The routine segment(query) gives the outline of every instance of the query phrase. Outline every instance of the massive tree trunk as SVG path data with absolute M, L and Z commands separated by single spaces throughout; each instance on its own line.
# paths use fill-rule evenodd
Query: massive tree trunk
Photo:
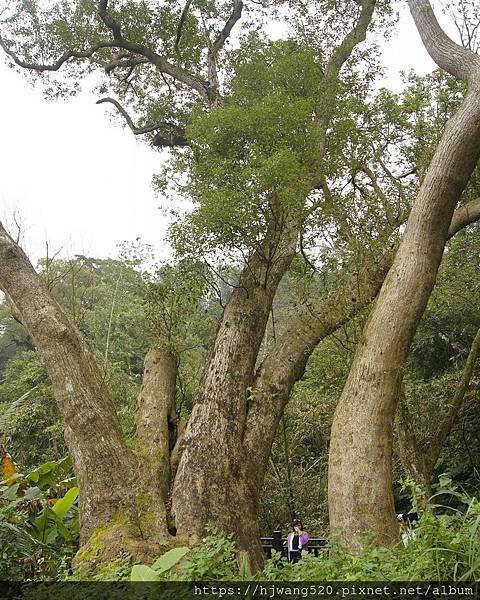
M 408 476 L 418 483 L 423 488 L 426 501 L 431 495 L 431 481 L 435 467 L 440 455 L 443 445 L 459 417 L 475 366 L 480 348 L 480 328 L 474 338 L 460 379 L 456 387 L 452 401 L 446 413 L 441 419 L 430 435 L 428 443 L 420 445 L 415 434 L 415 421 L 411 417 L 407 408 L 402 387 L 395 425 L 397 443 L 396 450 L 404 469 Z
M 79 560 L 93 562 L 109 559 L 121 552 L 129 552 L 137 558 L 153 557 L 161 544 L 168 541 L 165 505 L 170 483 L 169 451 L 175 440 L 176 415 L 174 402 L 175 396 L 176 357 L 168 350 L 153 349 L 147 354 L 143 387 L 139 397 L 135 452 L 127 446 L 109 392 L 89 347 L 69 317 L 53 298 L 21 249 L 0 224 L 0 287 L 5 293 L 14 313 L 27 329 L 43 357 L 64 422 L 66 439 L 79 487 L 80 547 Z
M 398 534 L 393 503 L 391 465 L 392 441 L 392 422 L 407 353 L 434 284 L 454 209 L 480 156 L 480 58 L 450 41 L 441 30 L 427 0 L 410 0 L 409 4 L 418 29 L 427 48 L 437 64 L 469 83 L 469 90 L 460 108 L 447 125 L 420 189 L 409 218 L 403 239 L 360 340 L 333 422 L 329 461 L 329 512 L 332 532 L 340 535 L 346 544 L 353 547 L 361 543 L 361 534 L 372 533 L 379 544 L 386 544 L 397 538 Z
M 200 391 L 188 423 L 182 444 L 183 452 L 176 476 L 173 492 L 173 507 L 178 535 L 195 540 L 203 537 L 207 523 L 215 525 L 223 532 L 234 533 L 239 549 L 248 552 L 252 569 L 258 568 L 262 558 L 254 499 L 250 484 L 249 461 L 242 441 L 245 424 L 249 389 L 252 385 L 255 365 L 276 290 L 295 253 L 297 240 L 297 226 L 293 223 L 286 223 L 276 237 L 263 244 L 262 251 L 256 252 L 246 266 L 221 318 L 199 387 Z
M 376 296 L 393 261 L 395 251 L 389 251 L 375 261 L 369 261 L 350 282 L 345 283 L 344 277 L 338 277 L 341 283 L 324 299 L 315 303 L 291 321 L 286 329 L 273 346 L 257 370 L 248 407 L 244 441 L 251 463 L 251 471 L 257 493 L 257 504 L 260 505 L 260 497 L 272 444 L 283 412 L 289 400 L 294 384 L 302 378 L 309 358 L 320 342 L 347 322 L 366 307 Z M 480 219 L 480 197 L 455 210 L 448 233 L 449 239 L 466 226 Z
M 0 287 L 4 290 L 41 353 L 53 386 L 54 395 L 62 413 L 65 426 L 65 438 L 71 455 L 80 492 L 80 544 L 84 545 L 100 526 L 111 525 L 122 530 L 121 536 L 141 540 L 139 533 L 135 491 L 140 475 L 139 464 L 134 454 L 126 445 L 111 398 L 90 349 L 75 326 L 51 295 L 34 270 L 25 254 L 0 224 Z
M 265 459 L 265 451 L 257 461 L 255 444 L 248 441 L 247 416 L 251 403 L 255 401 L 255 365 L 278 284 L 290 265 L 296 250 L 299 224 L 286 214 L 275 217 L 259 251 L 255 252 L 249 260 L 221 318 L 200 385 L 200 393 L 190 418 L 182 445 L 183 451 L 173 488 L 173 508 L 179 535 L 195 540 L 204 535 L 205 525 L 210 522 L 226 533 L 233 533 L 239 549 L 247 553 L 252 570 L 256 570 L 264 563 L 258 536 L 258 499 L 261 491 L 257 471 Z M 356 46 L 364 40 L 374 11 L 375 0 L 361 0 L 358 19 L 351 30 L 333 51 L 325 69 L 325 95 L 322 106 L 318 107 L 317 122 L 320 134 L 319 152 L 324 153 L 328 129 L 334 110 L 340 70 Z M 314 187 L 321 187 L 321 182 L 314 177 L 312 183 Z

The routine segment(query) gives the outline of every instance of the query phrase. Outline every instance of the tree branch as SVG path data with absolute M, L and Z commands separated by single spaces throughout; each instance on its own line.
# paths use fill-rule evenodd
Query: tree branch
M 127 56 L 123 55 L 105 65 L 104 69 L 105 69 L 106 74 L 110 75 L 116 68 L 129 68 L 131 69 L 137 66 L 144 64 L 148 64 L 151 62 L 146 58 L 135 58 L 128 55 Z
M 311 310 L 300 313 L 290 324 L 271 349 L 257 370 L 254 384 L 255 396 L 248 412 L 244 438 L 247 449 L 257 452 L 262 446 L 265 452 L 269 452 L 281 416 L 295 383 L 303 376 L 309 357 L 321 341 L 334 332 L 362 310 L 375 298 L 393 261 L 394 250 L 379 258 L 376 264 L 365 266 L 356 279 L 337 288 L 326 298 L 316 303 Z M 474 211 L 472 207 L 478 207 L 479 198 L 454 212 L 449 233 L 450 237 L 468 224 L 474 221 L 473 214 L 480 220 L 480 211 Z M 468 221 L 459 215 L 470 214 Z M 259 471 L 259 486 L 263 476 Z M 269 440 L 260 444 L 259 439 Z
M 468 83 L 480 77 L 480 56 L 456 43 L 447 36 L 440 26 L 433 11 L 429 0 L 408 0 L 409 8 L 423 43 L 430 56 L 439 67 L 458 79 Z
M 171 63 L 153 50 L 144 45 L 129 41 L 123 37 L 120 23 L 114 19 L 107 9 L 108 5 L 108 0 L 100 0 L 98 6 L 99 16 L 107 27 L 112 33 L 115 42 L 115 46 L 144 57 L 162 72 L 185 84 L 189 87 L 199 92 L 205 100 L 209 100 L 209 95 L 208 90 L 209 86 L 207 82 L 178 66 Z
M 139 127 L 135 126 L 130 116 L 117 100 L 107 97 L 97 101 L 96 104 L 109 103 L 114 105 L 125 120 L 132 132 L 136 135 L 140 135 L 156 131 L 158 131 L 152 142 L 154 146 L 163 147 L 183 146 L 188 145 L 184 129 L 175 124 L 166 122 L 160 122 L 150 126 L 144 127 Z
M 431 473 L 434 469 L 444 443 L 458 418 L 460 410 L 463 404 L 466 393 L 468 389 L 480 348 L 480 329 L 478 329 L 473 341 L 460 379 L 456 387 L 453 399 L 450 407 L 446 415 L 440 423 L 426 453 L 425 460 Z
M 181 14 L 177 30 L 174 46 L 175 51 L 178 51 L 180 41 L 183 29 L 184 24 L 186 20 L 187 15 L 193 0 L 187 0 L 187 1 Z
M 242 0 L 233 0 L 233 8 L 230 16 L 219 35 L 218 35 L 208 53 L 208 78 L 211 88 L 218 89 L 219 85 L 217 69 L 217 60 L 218 54 L 223 47 L 231 32 L 234 26 L 240 19 L 242 14 L 243 6 Z
M 40 72 L 55 71 L 59 70 L 62 65 L 71 59 L 81 59 L 90 58 L 99 50 L 105 48 L 111 48 L 116 46 L 116 44 L 112 42 L 103 41 L 91 46 L 88 50 L 82 51 L 70 50 L 61 55 L 54 63 L 49 65 L 47 64 L 33 63 L 20 59 L 13 51 L 9 49 L 5 42 L 0 38 L 0 45 L 7 55 L 19 66 L 23 68 Z
M 457 209 L 454 213 L 450 227 L 447 236 L 448 240 L 452 238 L 457 232 L 480 219 L 480 197 L 469 202 L 465 205 Z
M 335 48 L 328 62 L 325 72 L 326 78 L 336 77 L 356 46 L 365 40 L 367 29 L 371 21 L 374 9 L 376 4 L 376 0 L 361 0 L 361 10 L 360 15 L 356 23 L 349 33 L 344 38 L 340 44 Z

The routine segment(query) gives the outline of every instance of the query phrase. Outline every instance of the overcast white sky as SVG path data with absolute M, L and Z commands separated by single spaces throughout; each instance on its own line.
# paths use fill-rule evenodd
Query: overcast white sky
M 31 88 L 24 78 L 4 65 L 1 57 L 0 62 L 1 93 L 0 98 L 0 219 L 9 221 L 15 209 L 25 225 L 25 248 L 33 260 L 44 255 L 45 239 L 55 251 L 61 247 L 64 257 L 82 254 L 98 257 L 117 256 L 116 245 L 126 240 L 133 241 L 138 237 L 156 247 L 162 255 L 166 255 L 165 241 L 166 218 L 159 208 L 160 200 L 154 196 L 150 183 L 161 162 L 161 155 L 136 139 L 131 132 L 109 118 L 106 105 L 96 106 L 94 97 L 86 94 L 66 101 L 45 101 L 40 91 Z M 426 73 L 434 67 L 421 43 L 408 12 L 403 9 L 396 35 L 384 48 L 383 62 L 388 68 L 387 85 L 399 88 L 399 72 L 403 69 L 415 68 L 418 73 Z

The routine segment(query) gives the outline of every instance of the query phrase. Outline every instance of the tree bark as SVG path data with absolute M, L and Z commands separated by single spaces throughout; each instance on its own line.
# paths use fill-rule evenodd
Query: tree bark
M 263 561 L 258 530 L 255 499 L 251 489 L 248 458 L 243 442 L 249 389 L 252 385 L 255 365 L 276 290 L 295 253 L 297 240 L 297 228 L 295 223 L 285 222 L 281 230 L 264 243 L 262 249 L 254 254 L 242 273 L 239 283 L 233 292 L 220 320 L 199 387 L 200 391 L 188 423 L 182 443 L 182 453 L 175 480 L 173 492 L 173 507 L 178 535 L 194 541 L 204 537 L 206 524 L 213 524 L 222 532 L 233 533 L 239 550 L 247 553 L 252 570 L 258 570 Z
M 283 412 L 288 402 L 295 383 L 302 378 L 309 358 L 319 343 L 347 322 L 367 306 L 376 296 L 393 261 L 395 251 L 389 251 L 376 261 L 365 265 L 356 278 L 349 283 L 339 286 L 326 298 L 317 302 L 309 309 L 299 314 L 290 324 L 274 345 L 257 370 L 248 408 L 244 442 L 252 462 L 251 472 L 255 482 L 259 502 L 272 445 Z M 448 234 L 449 239 L 466 226 L 480 219 L 480 197 L 455 210 Z
M 477 56 L 461 48 L 455 49 L 450 67 L 452 74 L 464 76 L 466 65 L 459 66 L 456 58 L 460 52 L 469 66 L 469 90 L 457 113 L 450 120 L 435 153 L 410 214 L 403 239 L 360 340 L 333 422 L 329 461 L 329 511 L 332 532 L 341 536 L 347 546 L 354 547 L 362 543 L 361 534 L 372 533 L 378 544 L 386 544 L 398 538 L 392 491 L 391 455 L 392 451 L 392 422 L 407 353 L 434 284 L 455 206 L 480 156 L 480 73 Z M 434 57 L 442 53 L 445 44 L 437 44 L 437 28 L 432 23 L 427 0 L 411 0 L 409 4 L 422 38 Z M 442 55 L 442 66 L 448 65 L 448 56 Z
M 53 388 L 54 396 L 63 416 L 66 442 L 70 453 L 79 489 L 80 539 L 80 561 L 87 556 L 94 561 L 112 558 L 120 552 L 128 551 L 138 558 L 154 555 L 154 548 L 167 534 L 165 525 L 145 519 L 145 503 L 143 494 L 148 492 L 151 498 L 156 495 L 155 503 L 162 502 L 157 489 L 153 490 L 149 471 L 126 444 L 110 395 L 90 349 L 80 333 L 61 307 L 51 296 L 46 286 L 37 274 L 25 254 L 0 224 L 0 284 L 43 357 Z
M 178 362 L 175 352 L 170 348 L 151 347 L 145 358 L 143 381 L 141 390 L 137 400 L 137 417 L 135 443 L 135 450 L 142 468 L 149 476 L 145 481 L 145 488 L 139 499 L 139 515 L 143 530 L 150 531 L 155 530 L 159 538 L 168 536 L 166 507 L 169 502 L 172 474 L 170 455 L 176 441 L 178 424 L 175 405 Z

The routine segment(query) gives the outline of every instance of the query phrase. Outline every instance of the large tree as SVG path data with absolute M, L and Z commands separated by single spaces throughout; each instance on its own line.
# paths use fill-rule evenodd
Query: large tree
M 75 89 L 77 79 L 55 77 L 60 68 L 81 73 L 94 69 L 105 74 L 101 87 L 112 93 L 98 102 L 113 104 L 135 134 L 147 134 L 153 146 L 174 148 L 175 169 L 186 168 L 189 195 L 199 206 L 177 231 L 177 244 L 187 230 L 183 245 L 188 249 L 189 236 L 208 253 L 220 249 L 243 257 L 243 268 L 219 320 L 189 422 L 173 470 L 166 456 L 168 423 L 175 419 L 172 402 L 176 367 L 175 351 L 166 340 L 147 355 L 143 388 L 139 398 L 135 449 L 130 449 L 123 438 L 108 391 L 90 351 L 75 326 L 49 294 L 20 249 L 2 229 L 1 285 L 44 358 L 66 426 L 66 437 L 80 485 L 81 544 L 102 533 L 119 548 L 154 546 L 167 540 L 166 507 L 172 505 L 178 539 L 198 541 L 210 521 L 234 536 L 240 549 L 247 552 L 254 569 L 262 563 L 256 518 L 261 487 L 257 479 L 258 463 L 266 460 L 273 435 L 261 440 L 262 422 L 248 418 L 258 356 L 277 287 L 295 256 L 306 218 L 316 214 L 325 193 L 325 178 L 338 167 L 332 156 L 350 143 L 349 132 L 330 133 L 338 111 L 337 98 L 348 95 L 347 82 L 360 85 L 352 69 L 344 82 L 341 71 L 347 62 L 369 60 L 355 50 L 364 41 L 376 1 L 346 2 L 340 7 L 302 5 L 296 33 L 290 41 L 270 43 L 248 21 L 239 51 L 225 53 L 225 45 L 245 9 L 242 0 L 222 3 L 187 3 L 183 9 L 172 2 L 161 6 L 132 2 L 112 4 L 102 0 L 97 3 L 9 4 L 2 13 L 0 44 L 13 63 L 39 76 L 53 75 L 53 90 Z M 137 127 L 124 107 L 126 102 L 144 123 Z M 302 36 L 313 36 L 317 26 L 325 33 L 308 46 Z M 167 480 L 176 468 L 173 486 Z
M 373 533 L 379 543 L 387 543 L 398 536 L 393 503 L 391 465 L 392 441 L 392 423 L 409 347 L 434 285 L 453 213 L 480 155 L 480 56 L 454 43 L 441 29 L 427 0 L 409 0 L 410 9 L 424 44 L 434 61 L 443 69 L 466 84 L 468 90 L 460 107 L 447 124 L 423 180 L 409 217 L 403 239 L 371 313 L 357 348 L 351 369 L 336 412 L 332 430 L 329 460 L 329 511 L 332 530 L 341 535 L 347 544 L 354 546 L 360 543 L 362 534 Z
M 34 4 L 11 8 L 0 35 L 0 43 L 14 64 L 38 74 L 56 73 L 62 67 L 80 72 L 99 67 L 108 75 L 99 87 L 111 89 L 111 95 L 99 101 L 114 105 L 135 135 L 147 134 L 153 146 L 173 148 L 172 170 L 158 183 L 168 188 L 174 175 L 185 174 L 177 191 L 187 182 L 187 196 L 196 203 L 193 211 L 175 228 L 175 244 L 181 253 L 199 255 L 208 261 L 220 251 L 244 260 L 219 320 L 186 432 L 175 446 L 167 440 L 176 417 L 173 403 L 178 362 L 175 345 L 164 330 L 145 360 L 144 384 L 138 402 L 136 439 L 132 450 L 122 436 L 111 400 L 91 353 L 75 327 L 39 280 L 24 254 L 4 230 L 1 235 L 0 284 L 43 355 L 60 405 L 80 487 L 81 544 L 98 550 L 100 535 L 105 549 L 156 553 L 160 544 L 172 542 L 167 529 L 167 510 L 172 510 L 179 539 L 197 541 L 210 521 L 227 533 L 233 533 L 240 549 L 247 552 L 254 569 L 261 564 L 257 520 L 262 483 L 273 438 L 292 388 L 317 343 L 373 300 L 392 261 L 392 244 L 408 210 L 408 189 L 415 189 L 415 180 L 404 187 L 388 167 L 386 155 L 371 147 L 374 117 L 365 122 L 369 53 L 358 51 L 373 17 L 375 1 L 346 2 L 333 8 L 327 3 L 307 7 L 299 3 L 299 23 L 292 22 L 292 39 L 270 43 L 248 26 L 237 51 L 225 52 L 226 42 L 244 11 L 243 3 L 167 5 L 160 8 L 132 2 L 110 6 L 104 0 L 97 3 L 62 4 L 44 11 Z M 260 362 L 260 349 L 278 285 L 297 254 L 304 260 L 306 238 L 341 241 L 334 270 L 339 281 L 320 301 L 307 304 Z M 461 227 L 479 216 L 461 209 L 456 221 Z M 144 121 L 138 127 L 124 108 L 125 103 Z M 61 90 L 73 80 L 59 79 L 55 89 Z M 92 448 L 91 435 L 102 442 Z M 116 471 L 126 475 L 114 481 Z

